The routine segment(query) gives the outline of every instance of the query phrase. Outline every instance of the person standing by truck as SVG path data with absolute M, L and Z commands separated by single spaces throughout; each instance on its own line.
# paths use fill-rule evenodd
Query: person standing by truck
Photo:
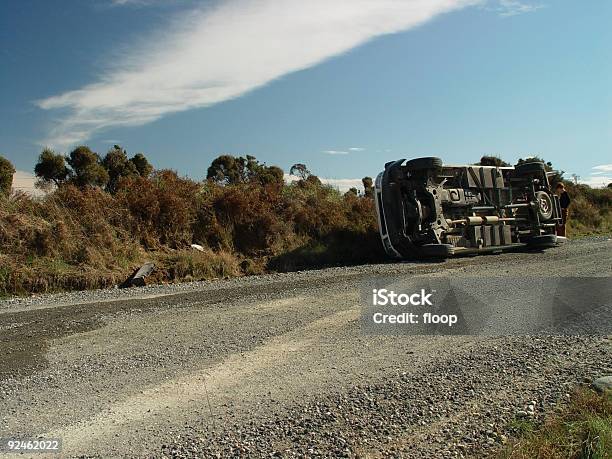
M 569 195 L 567 192 L 563 183 L 560 182 L 556 185 L 555 192 L 559 198 L 560 203 L 561 211 L 562 222 L 557 225 L 557 236 L 566 237 L 566 225 L 568 220 L 569 214 L 569 206 L 571 202 Z

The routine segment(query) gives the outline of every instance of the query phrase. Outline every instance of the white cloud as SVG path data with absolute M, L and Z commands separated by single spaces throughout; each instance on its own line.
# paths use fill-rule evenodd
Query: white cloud
M 544 7 L 543 5 L 530 3 L 516 0 L 499 0 L 499 6 L 496 8 L 500 16 L 515 16 L 521 14 L 532 12 L 540 9 Z
M 32 195 L 39 196 L 45 193 L 35 187 L 36 177 L 32 174 L 28 172 L 22 171 L 16 171 L 13 176 L 13 182 L 12 187 L 14 191 L 21 191 Z
M 598 165 L 593 167 L 592 169 L 598 171 L 594 173 L 601 173 L 612 172 L 612 164 L 606 164 L 602 165 Z
M 345 150 L 324 150 L 321 152 L 327 154 L 332 155 L 347 155 L 351 153 L 364 151 L 365 149 L 366 148 L 356 147 L 351 147 Z
M 612 176 L 610 175 L 612 172 L 612 164 L 605 164 L 592 167 L 592 171 L 589 177 L 585 178 L 586 179 L 579 178 L 579 182 L 590 186 L 596 188 L 606 187 L 610 183 L 612 183 Z
M 118 59 L 99 80 L 83 87 L 38 101 L 38 106 L 46 110 L 63 109 L 63 115 L 42 143 L 61 149 L 88 139 L 99 130 L 112 127 L 140 125 L 154 121 L 168 114 L 200 107 L 205 107 L 240 96 L 288 73 L 307 68 L 352 49 L 375 37 L 407 30 L 424 23 L 440 14 L 475 4 L 481 4 L 482 0 L 283 0 L 227 0 L 179 14 L 161 31 L 149 36 Z M 119 0 L 115 3 L 128 3 L 135 0 Z
M 326 184 L 338 189 L 339 191 L 344 192 L 348 191 L 352 187 L 362 190 L 363 186 L 361 179 L 351 178 L 344 179 L 319 177 L 319 178 L 323 184 Z M 284 173 L 284 179 L 286 183 L 291 183 L 300 180 L 300 177 Z
M 363 188 L 362 180 L 354 178 L 341 179 L 333 178 L 320 178 L 321 182 L 328 185 L 332 186 L 336 188 L 340 191 L 344 192 L 348 191 L 352 187 L 359 189 L 358 190 Z
M 579 179 L 579 183 L 586 184 L 594 188 L 601 188 L 605 187 L 610 183 L 612 183 L 612 176 L 593 176 L 593 175 L 585 179 Z
M 333 155 L 348 155 L 349 153 L 349 151 L 336 150 L 325 150 L 321 152 L 326 154 Z
M 159 3 L 164 0 L 111 0 L 111 5 L 114 6 L 127 6 L 125 5 L 134 6 L 139 6 L 148 5 L 152 4 Z

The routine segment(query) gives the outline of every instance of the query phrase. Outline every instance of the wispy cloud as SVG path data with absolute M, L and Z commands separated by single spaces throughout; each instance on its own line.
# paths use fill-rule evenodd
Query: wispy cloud
M 342 150 L 323 150 L 322 153 L 330 155 L 347 155 L 351 153 L 360 152 L 365 150 L 365 148 L 359 147 L 352 147 Z
M 164 0 L 110 0 L 111 5 L 114 6 L 127 6 L 125 5 L 134 6 L 143 6 L 162 3 L 161 2 Z
M 604 176 L 596 175 L 598 176 L 591 175 L 590 177 L 583 179 L 582 178 L 578 180 L 580 183 L 588 185 L 595 188 L 601 188 L 605 187 L 612 182 L 612 176 Z
M 589 177 L 585 178 L 579 178 L 579 182 L 585 184 L 589 185 L 596 188 L 605 187 L 610 183 L 612 183 L 612 164 L 604 164 L 592 167 L 592 171 Z
M 330 155 L 348 155 L 349 153 L 349 151 L 341 150 L 326 150 L 322 151 L 322 153 Z
M 606 164 L 602 165 L 598 165 L 593 167 L 592 169 L 598 172 L 594 172 L 596 173 L 600 173 L 611 172 L 612 174 L 612 164 Z
M 283 0 L 226 0 L 177 14 L 163 30 L 147 38 L 116 60 L 116 64 L 96 81 L 81 88 L 38 101 L 38 106 L 46 110 L 60 109 L 64 112 L 43 143 L 60 149 L 91 138 L 94 133 L 110 127 L 140 125 L 154 121 L 168 114 L 211 105 L 240 96 L 288 73 L 307 68 L 362 44 L 375 37 L 411 29 L 441 14 L 478 3 L 483 0 Z M 138 0 L 116 0 L 123 4 Z
M 540 9 L 544 7 L 544 5 L 521 1 L 515 0 L 499 0 L 499 4 L 497 10 L 500 16 L 515 16 L 521 14 L 533 12 Z

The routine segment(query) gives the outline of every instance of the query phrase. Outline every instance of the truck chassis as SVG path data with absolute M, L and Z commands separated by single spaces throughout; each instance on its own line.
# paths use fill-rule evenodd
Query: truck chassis
M 456 254 L 481 253 L 525 246 L 540 249 L 551 247 L 557 244 L 556 226 L 561 220 L 561 211 L 558 197 L 552 192 L 547 171 L 542 162 L 526 162 L 513 167 L 503 167 L 472 165 L 445 165 L 440 158 L 428 157 L 409 160 L 403 159 L 387 163 L 375 182 L 375 202 L 380 234 L 385 251 L 391 257 L 399 259 L 429 257 L 447 258 Z

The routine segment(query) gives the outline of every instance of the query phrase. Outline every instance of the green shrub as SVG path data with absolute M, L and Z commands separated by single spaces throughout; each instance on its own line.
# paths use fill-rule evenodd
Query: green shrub
M 13 180 L 13 176 L 15 172 L 15 170 L 11 162 L 4 157 L 0 156 L 0 195 L 7 197 L 10 194 Z

